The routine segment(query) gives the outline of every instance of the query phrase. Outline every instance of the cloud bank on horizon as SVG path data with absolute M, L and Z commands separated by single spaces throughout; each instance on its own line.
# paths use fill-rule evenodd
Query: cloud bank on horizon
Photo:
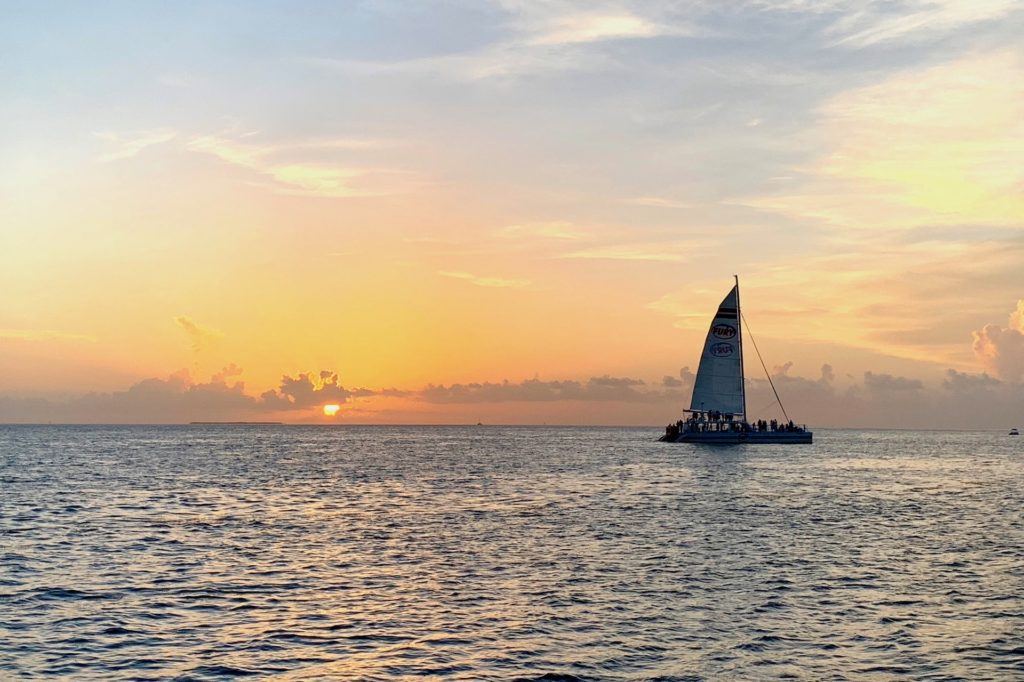
M 768 358 L 799 363 L 780 375 L 819 423 L 870 425 L 898 413 L 929 427 L 950 423 L 967 391 L 996 423 L 1024 380 L 1024 288 L 1024 91 L 1024 5 L 1008 0 L 654 2 L 498 0 L 491 2 L 242 3 L 222 1 L 181 7 L 125 2 L 53 8 L 23 4 L 0 25 L 5 101 L 0 127 L 0 421 L 179 421 L 237 414 L 302 419 L 327 398 L 346 406 L 346 418 L 379 421 L 532 421 L 653 423 L 669 418 L 688 397 L 687 380 L 665 369 L 693 363 L 709 316 L 734 272 L 742 274 L 744 309 Z M 293 372 L 310 367 L 337 367 L 327 375 Z
M 340 418 L 355 422 L 404 423 L 433 419 L 437 423 L 471 423 L 485 415 L 491 423 L 522 423 L 524 414 L 535 415 L 535 423 L 564 420 L 580 423 L 652 424 L 658 417 L 671 422 L 688 403 L 696 375 L 687 367 L 654 383 L 631 377 L 595 376 L 583 381 L 569 379 L 431 384 L 416 390 L 389 388 L 346 388 L 335 371 L 282 376 L 279 386 L 256 396 L 246 393 L 241 368 L 232 364 L 215 373 L 207 382 L 195 382 L 186 369 L 162 379 L 150 377 L 122 391 L 89 394 L 65 400 L 0 397 L 0 422 L 167 423 L 280 419 L 291 422 L 323 423 L 337 416 L 323 414 L 323 405 L 341 405 Z M 771 377 L 789 409 L 784 412 L 767 380 L 747 376 L 747 402 L 752 418 L 787 417 L 821 425 L 904 428 L 1001 428 L 1016 421 L 1024 396 L 1024 303 L 1021 299 L 1006 328 L 992 324 L 974 332 L 974 352 L 996 373 L 966 373 L 948 368 L 940 385 L 928 386 L 916 379 L 865 370 L 861 378 L 838 383 L 833 366 L 824 363 L 816 380 L 792 375 L 793 361 L 772 368 Z M 508 412 L 507 405 L 531 406 L 526 412 Z M 562 409 L 547 408 L 558 403 Z

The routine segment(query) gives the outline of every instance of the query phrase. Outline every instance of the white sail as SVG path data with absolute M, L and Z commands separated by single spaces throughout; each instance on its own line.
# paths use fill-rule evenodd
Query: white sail
M 691 411 L 704 411 L 715 410 L 727 414 L 744 414 L 743 375 L 738 285 L 732 289 L 719 306 L 706 338 L 695 381 L 691 402 Z

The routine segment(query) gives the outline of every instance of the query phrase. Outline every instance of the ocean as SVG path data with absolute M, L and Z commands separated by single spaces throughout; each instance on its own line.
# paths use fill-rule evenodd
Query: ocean
M 814 445 L 716 447 L 658 443 L 659 428 L 206 426 L 0 426 L 0 678 L 36 676 L 81 679 L 221 679 L 248 674 L 284 679 L 635 680 L 776 679 L 1024 679 L 1024 440 L 999 433 L 816 431 Z

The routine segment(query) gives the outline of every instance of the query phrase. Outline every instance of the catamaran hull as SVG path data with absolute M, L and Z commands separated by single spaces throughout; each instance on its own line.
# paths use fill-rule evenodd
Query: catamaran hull
M 686 443 L 715 444 L 727 445 L 736 444 L 812 444 L 813 433 L 809 431 L 799 432 L 699 432 L 683 433 L 674 440 L 668 440 L 666 436 L 659 439 L 665 442 Z

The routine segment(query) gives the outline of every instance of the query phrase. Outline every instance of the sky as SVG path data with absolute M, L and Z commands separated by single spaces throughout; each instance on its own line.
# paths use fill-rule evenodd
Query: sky
M 233 419 L 323 423 L 489 423 L 664 424 L 685 408 L 709 319 L 739 273 L 745 315 L 792 418 L 814 425 L 1000 428 L 1024 422 L 1024 7 L 1010 0 L 571 2 L 24 2 L 5 0 L 0 9 L 0 422 L 170 422 Z M 776 417 L 759 362 L 747 352 L 751 412 Z

